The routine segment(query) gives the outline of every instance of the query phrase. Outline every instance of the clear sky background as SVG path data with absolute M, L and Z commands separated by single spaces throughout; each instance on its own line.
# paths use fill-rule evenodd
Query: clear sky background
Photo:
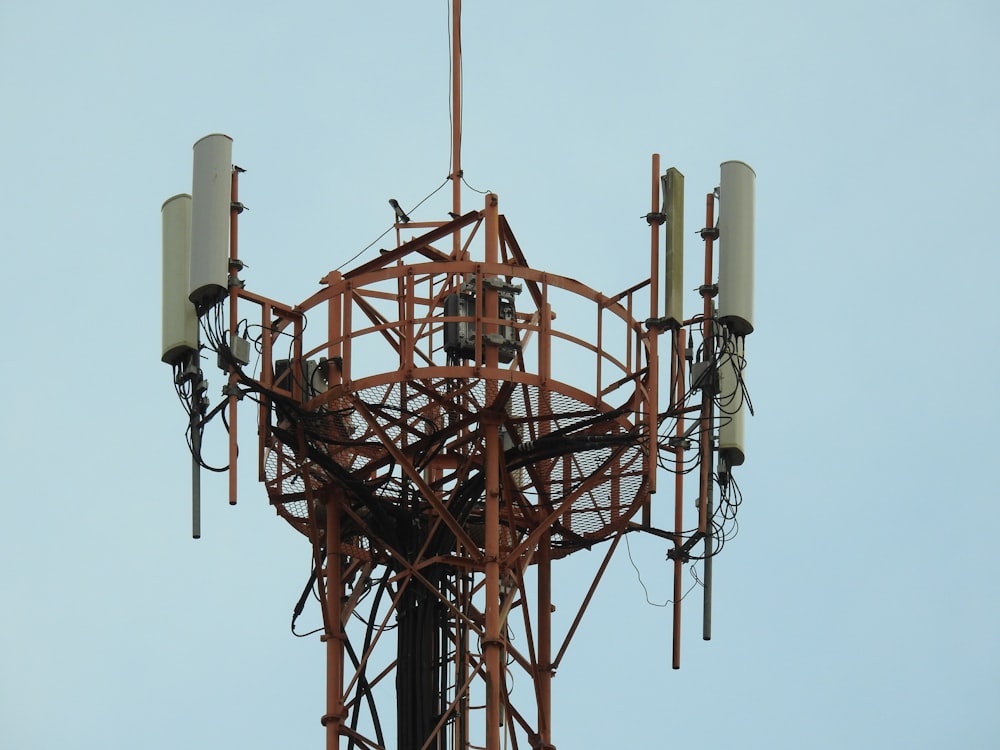
M 530 262 L 612 294 L 646 275 L 650 153 L 686 173 L 689 229 L 703 225 L 703 195 L 717 184 L 719 162 L 741 158 L 757 171 L 757 330 L 747 342 L 749 388 L 758 414 L 749 424 L 740 533 L 716 563 L 714 640 L 702 642 L 696 592 L 686 606 L 682 671 L 669 669 L 669 610 L 649 606 L 626 555 L 619 555 L 555 682 L 557 747 L 844 748 L 1000 747 L 1000 575 L 995 320 L 1000 112 L 1000 6 L 993 2 L 467 2 L 464 15 L 465 175 L 471 186 L 495 191 Z M 246 410 L 240 505 L 229 508 L 222 479 L 206 477 L 202 541 L 189 537 L 189 458 L 169 368 L 160 363 L 160 204 L 191 186 L 191 144 L 205 133 L 227 132 L 243 168 L 241 243 L 248 287 L 292 304 L 314 292 L 318 279 L 376 238 L 391 222 L 390 196 L 412 207 L 448 175 L 448 12 L 445 2 L 37 2 L 0 6 L 0 289 L 7 311 L 0 537 L 0 746 L 7 748 L 321 748 L 325 656 L 320 642 L 289 635 L 289 615 L 310 570 L 307 542 L 275 517 L 255 476 L 252 418 Z M 633 555 L 655 602 L 670 596 L 665 542 L 631 538 Z M 439 220 L 450 207 L 446 188 L 413 218 Z M 573 568 L 595 559 L 569 562 L 561 593 L 579 585 Z

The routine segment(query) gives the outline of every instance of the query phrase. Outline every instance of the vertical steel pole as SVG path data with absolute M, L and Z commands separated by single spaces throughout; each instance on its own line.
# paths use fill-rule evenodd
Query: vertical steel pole
M 192 537 L 200 540 L 201 532 L 201 484 L 200 480 L 201 430 L 201 418 L 202 414 L 201 403 L 201 391 L 193 391 L 192 396 L 192 408 L 190 416 L 190 425 L 192 445 Z M 199 355 L 197 350 L 192 356 L 196 359 Z
M 486 630 L 483 649 L 486 666 L 486 750 L 500 750 L 501 703 L 504 674 L 502 653 L 500 598 L 500 462 L 503 456 L 499 430 L 503 418 L 502 412 L 489 412 L 482 415 L 481 424 L 485 434 L 485 538 Z M 487 194 L 485 202 L 485 262 L 494 265 L 498 260 L 499 229 L 498 214 L 498 197 L 494 194 Z M 482 288 L 485 323 L 483 341 L 498 330 L 499 304 L 497 291 L 479 281 L 478 285 Z M 487 369 L 498 367 L 499 349 L 494 345 L 487 345 L 484 352 Z M 491 377 L 486 384 L 486 403 L 492 406 L 498 391 L 497 381 Z
M 683 518 L 684 488 L 684 450 L 680 442 L 684 440 L 684 413 L 679 408 L 675 433 L 679 444 L 675 448 L 675 484 L 674 537 L 675 549 L 678 553 L 674 560 L 673 583 L 673 612 L 672 669 L 680 669 L 680 647 L 682 580 L 683 561 L 679 555 L 684 531 Z M 683 357 L 686 342 L 685 329 L 681 328 L 676 333 L 676 348 L 673 354 L 675 359 L 676 390 L 671 400 L 679 406 L 683 403 L 685 388 Z
M 711 640 L 713 525 L 712 490 L 714 454 L 713 438 L 714 406 L 714 393 L 703 387 L 702 392 L 701 429 L 701 460 L 699 514 L 699 529 L 704 533 L 705 544 L 703 603 L 703 640 Z M 703 346 L 714 372 L 717 372 L 714 350 L 714 309 L 713 298 L 715 293 L 712 287 L 713 275 L 714 205 L 714 193 L 708 193 L 706 197 L 705 252 L 705 278 L 702 293 L 704 301 Z
M 462 170 L 461 164 L 462 108 L 461 13 L 461 0 L 453 0 L 452 21 L 452 71 L 451 90 L 452 160 L 453 206 L 452 211 L 456 216 L 461 214 L 461 192 Z M 453 233 L 453 250 L 452 257 L 458 259 L 461 252 L 461 232 L 457 231 Z
M 712 304 L 714 222 L 714 194 L 708 193 L 706 197 L 706 224 L 702 234 L 705 244 L 704 270 L 705 274 L 701 292 L 703 299 L 703 323 L 702 332 L 704 354 L 714 359 L 713 351 Z M 710 532 L 706 503 L 706 491 L 707 487 L 706 474 L 711 463 L 712 444 L 711 405 L 714 397 L 709 388 L 702 388 L 702 400 L 700 434 L 701 464 L 701 484 L 699 500 L 699 531 L 707 537 Z M 710 472 L 707 481 L 711 480 Z
M 499 537 L 500 533 L 500 505 L 499 464 L 502 449 L 499 432 L 499 417 L 494 414 L 484 415 L 482 423 L 485 434 L 485 544 L 485 573 L 486 591 L 485 636 L 483 645 L 486 673 L 486 750 L 500 750 L 501 703 L 504 674 L 502 659 L 503 643 L 501 638 Z
M 229 289 L 229 344 L 231 348 L 237 334 L 238 316 L 237 304 L 238 298 L 238 262 L 238 170 L 233 168 L 231 179 L 230 238 Z M 237 421 L 238 400 L 235 391 L 238 381 L 234 366 L 230 372 L 228 380 L 229 392 L 229 505 L 237 504 L 237 458 L 238 454 Z
M 469 640 L 469 628 L 463 620 L 456 619 L 457 649 L 456 659 L 457 669 L 455 684 L 459 686 L 464 685 L 470 669 Z M 469 744 L 469 710 L 470 706 L 468 689 L 462 691 L 455 723 L 453 750 L 466 750 Z M 458 586 L 460 606 L 463 612 L 468 611 L 470 600 L 472 596 L 470 581 L 470 573 L 461 569 L 458 574 L 459 578 Z
M 338 293 L 330 298 L 327 303 L 328 309 L 328 350 L 327 381 L 330 388 L 340 384 L 342 380 L 343 358 L 343 351 L 342 344 L 344 337 L 342 326 L 342 314 L 343 300 L 342 295 Z M 335 270 L 327 278 L 330 285 L 339 285 L 341 274 Z
M 327 655 L 327 690 L 326 713 L 322 720 L 326 733 L 326 750 L 339 750 L 339 739 L 346 712 L 343 701 L 344 673 L 344 635 L 342 631 L 342 610 L 343 576 L 340 543 L 340 531 L 341 523 L 339 497 L 327 495 L 326 512 L 327 517 L 326 534 L 327 551 L 325 569 L 325 605 L 327 610 L 325 639 Z
M 261 306 L 262 334 L 260 339 L 262 352 L 261 361 L 260 383 L 268 390 L 273 386 L 272 360 L 270 356 L 270 343 L 272 332 L 269 328 L 273 323 L 273 306 L 268 302 L 263 302 Z M 266 482 L 266 461 L 267 451 L 270 444 L 270 420 L 271 406 L 270 401 L 267 397 L 259 399 L 258 410 L 258 481 L 262 483 Z
M 659 327 L 657 323 L 647 327 L 646 335 L 648 344 L 648 363 L 649 371 L 646 404 L 646 427 L 648 439 L 648 488 L 649 494 L 642 506 L 642 524 L 647 527 L 651 525 L 651 495 L 656 492 L 657 466 L 658 395 L 659 375 L 658 345 Z M 660 209 L 660 155 L 655 152 L 652 156 L 650 227 L 650 302 L 649 317 L 650 321 L 659 321 L 660 258 L 660 230 L 662 221 L 655 217 Z
M 538 720 L 539 748 L 552 748 L 551 705 L 552 659 L 551 648 L 551 618 L 552 610 L 551 587 L 551 532 L 546 532 L 539 541 L 537 560 L 538 590 L 537 595 L 538 625 L 537 629 L 538 671 L 536 678 L 538 686 Z
M 702 636 L 704 640 L 711 640 L 712 620 L 712 592 L 713 570 L 713 538 L 711 532 L 705 539 L 705 545 L 703 604 L 703 632 Z M 707 512 L 711 516 L 713 509 L 713 494 L 711 485 L 707 489 L 706 498 Z
M 712 618 L 712 602 L 714 539 L 713 535 L 714 529 L 713 517 L 714 511 L 713 503 L 715 451 L 712 442 L 712 428 L 715 416 L 715 405 L 714 400 L 710 400 L 708 406 L 706 439 L 709 443 L 702 460 L 708 464 L 703 467 L 703 479 L 706 483 L 703 496 L 708 523 L 708 534 L 705 538 L 705 557 L 703 569 L 703 640 L 711 640 Z M 710 321 L 709 330 L 714 338 L 715 326 L 714 321 Z M 714 305 L 710 304 L 710 308 L 713 317 L 718 313 Z
M 660 210 L 660 155 L 655 152 L 652 156 L 652 180 L 650 217 L 651 241 L 650 268 L 650 308 L 649 317 L 654 320 L 658 318 L 660 274 L 659 249 L 659 239 L 661 222 L 653 218 Z

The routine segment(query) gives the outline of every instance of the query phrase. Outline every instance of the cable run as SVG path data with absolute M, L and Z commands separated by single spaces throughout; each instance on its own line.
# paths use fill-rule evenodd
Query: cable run
M 370 243 L 359 251 L 353 256 L 333 270 L 338 271 L 359 258 L 381 240 L 396 227 L 395 223 L 390 226 Z M 444 181 L 405 213 L 411 214 L 424 203 L 443 188 L 449 181 L 450 178 L 445 178 Z

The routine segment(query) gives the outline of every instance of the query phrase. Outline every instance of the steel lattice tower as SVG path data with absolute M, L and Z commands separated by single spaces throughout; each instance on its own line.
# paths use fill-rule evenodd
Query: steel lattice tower
M 678 312 L 684 179 L 673 168 L 661 177 L 658 155 L 652 159 L 649 277 L 610 297 L 566 276 L 531 268 L 494 193 L 477 210 L 461 211 L 461 123 L 453 119 L 453 218 L 446 222 L 414 222 L 395 203 L 397 247 L 344 272 L 330 271 L 317 291 L 298 305 L 283 304 L 246 289 L 237 250 L 238 178 L 221 135 L 203 148 L 219 148 L 213 174 L 230 177 L 218 200 L 227 228 L 223 279 L 191 286 L 190 305 L 177 317 L 178 345 L 164 333 L 164 351 L 189 410 L 196 467 L 205 424 L 218 413 L 229 411 L 231 502 L 236 503 L 236 405 L 248 395 L 257 402 L 259 476 L 277 513 L 309 540 L 313 551 L 315 588 L 321 603 L 327 672 L 326 747 L 458 750 L 525 746 L 553 749 L 552 678 L 604 572 L 625 533 L 642 530 L 670 540 L 674 575 L 674 667 L 679 666 L 681 567 L 697 556 L 706 560 L 705 636 L 710 626 L 711 559 L 733 467 L 742 462 L 743 342 L 753 323 L 734 281 L 728 301 L 713 280 L 713 241 L 727 242 L 724 213 L 715 227 L 713 194 L 706 195 L 704 310 L 689 320 Z M 559 634 L 553 628 L 553 565 L 562 557 L 606 543 L 604 558 L 578 610 Z M 659 467 L 675 469 L 672 531 L 652 526 L 652 501 Z M 202 346 L 216 351 L 228 378 L 224 401 L 210 411 L 199 361 Z M 182 207 L 192 201 L 170 200 L 164 207 L 166 301 L 170 237 L 183 236 Z M 730 215 L 743 222 L 746 165 L 730 162 L 732 199 Z M 453 8 L 453 107 L 460 113 L 460 1 Z M 698 480 L 698 520 L 691 530 L 683 525 L 684 477 L 690 473 Z M 199 184 L 198 147 L 190 234 L 197 239 Z M 241 335 L 239 309 L 262 333 L 252 342 Z M 259 371 L 247 370 L 251 344 L 261 354 Z M 720 253 L 721 272 L 746 276 Z M 203 340 L 190 341 L 191 316 L 199 320 Z M 395 738 L 384 728 L 392 702 Z M 197 268 L 198 243 L 192 240 L 190 268 Z M 752 179 L 750 183 L 750 250 L 752 254 Z M 667 224 L 665 254 L 658 238 Z

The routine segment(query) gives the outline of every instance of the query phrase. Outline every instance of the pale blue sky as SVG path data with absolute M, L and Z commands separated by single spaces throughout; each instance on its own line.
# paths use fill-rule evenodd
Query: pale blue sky
M 465 176 L 472 186 L 495 190 L 531 264 L 615 293 L 642 277 L 650 153 L 686 173 L 689 228 L 701 226 L 701 196 L 717 184 L 719 162 L 741 158 L 757 171 L 757 329 L 747 344 L 749 386 L 758 415 L 749 423 L 740 533 L 716 564 L 715 639 L 701 642 L 697 606 L 686 607 L 683 670 L 669 670 L 669 611 L 648 606 L 627 557 L 619 555 L 555 682 L 557 747 L 842 748 L 994 748 L 1000 745 L 999 506 L 995 483 L 998 359 L 990 340 L 1000 262 L 993 226 L 1000 194 L 998 5 L 992 2 L 769 2 L 467 3 L 464 16 Z M 413 206 L 448 174 L 448 16 L 445 1 L 358 3 L 39 2 L 0 7 L 0 240 L 5 264 L 0 282 L 11 325 L 2 380 L 8 400 L 3 421 L 4 514 L 0 534 L 0 745 L 6 748 L 321 748 L 324 656 L 317 640 L 291 638 L 287 620 L 309 572 L 309 546 L 271 512 L 254 472 L 252 431 L 240 469 L 241 505 L 226 507 L 222 479 L 206 477 L 204 539 L 190 540 L 184 417 L 159 356 L 160 204 L 190 186 L 191 143 L 208 132 L 232 134 L 247 206 L 239 234 L 249 285 L 272 297 L 296 303 L 314 291 L 318 279 L 376 238 L 391 220 L 387 197 Z M 635 559 L 655 601 L 667 598 L 671 586 L 662 541 L 631 539 Z M 583 553 L 565 567 L 565 591 L 575 587 L 573 566 L 595 562 Z M 439 219 L 449 207 L 444 191 L 422 209 Z

